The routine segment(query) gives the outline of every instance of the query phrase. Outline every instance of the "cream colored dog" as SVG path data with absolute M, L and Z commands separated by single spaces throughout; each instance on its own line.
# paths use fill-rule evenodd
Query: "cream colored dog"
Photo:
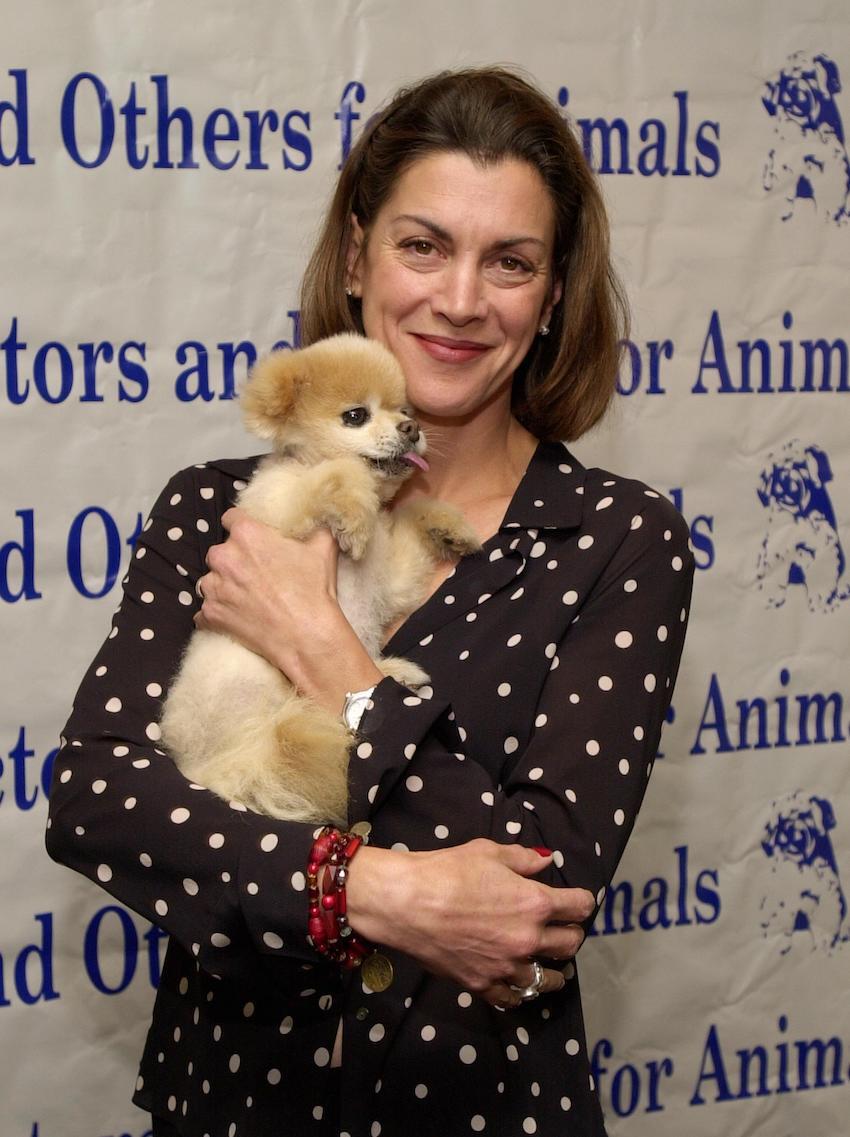
M 274 445 L 238 498 L 239 507 L 289 537 L 304 538 L 323 525 L 331 529 L 339 543 L 338 596 L 343 611 L 382 672 L 411 687 L 423 684 L 429 678 L 417 665 L 402 659 L 379 658 L 384 629 L 421 603 L 436 562 L 476 551 L 481 543 L 463 518 L 451 507 L 422 499 L 391 513 L 384 507 L 417 467 L 425 468 L 425 439 L 405 406 L 404 376 L 393 356 L 381 345 L 355 335 L 339 335 L 299 351 L 277 351 L 255 367 L 240 401 L 248 428 Z M 297 693 L 283 674 L 265 660 L 223 634 L 196 631 L 163 706 L 162 736 L 179 767 L 192 780 L 255 811 L 282 819 L 346 823 L 348 750 L 353 738 L 340 719 Z

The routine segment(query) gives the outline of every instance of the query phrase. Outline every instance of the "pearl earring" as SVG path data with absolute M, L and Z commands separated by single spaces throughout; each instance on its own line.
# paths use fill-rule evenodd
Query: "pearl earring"
M 350 298 L 353 296 L 353 292 L 350 286 L 346 286 L 345 289 L 345 295 Z
M 549 335 L 550 330 L 549 326 L 544 324 L 539 327 L 539 333 L 542 338 Z

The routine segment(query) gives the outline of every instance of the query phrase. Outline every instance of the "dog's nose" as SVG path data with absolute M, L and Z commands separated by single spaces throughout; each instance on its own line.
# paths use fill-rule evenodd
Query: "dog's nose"
M 418 425 L 416 421 L 408 418 L 403 420 L 398 424 L 397 429 L 412 445 L 418 441 L 420 433 Z

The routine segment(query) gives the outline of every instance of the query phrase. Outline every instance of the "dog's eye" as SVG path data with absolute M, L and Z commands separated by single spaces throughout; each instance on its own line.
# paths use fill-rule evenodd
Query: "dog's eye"
M 371 416 L 369 409 L 362 406 L 358 406 L 347 410 L 342 413 L 341 418 L 344 425 L 354 427 L 362 426 L 370 420 Z

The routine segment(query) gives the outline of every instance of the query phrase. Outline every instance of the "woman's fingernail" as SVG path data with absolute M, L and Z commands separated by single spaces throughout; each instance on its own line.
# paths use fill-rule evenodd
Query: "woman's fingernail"
M 546 847 L 540 846 L 533 846 L 534 850 L 542 857 L 547 857 L 551 855 L 552 851 Z

